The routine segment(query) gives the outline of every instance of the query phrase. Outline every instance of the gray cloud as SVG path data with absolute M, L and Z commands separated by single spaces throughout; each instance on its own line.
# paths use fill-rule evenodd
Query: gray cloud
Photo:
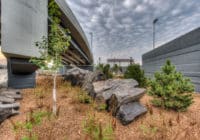
M 133 57 L 137 62 L 141 62 L 141 55 L 146 52 L 152 49 L 152 22 L 154 18 L 160 18 L 156 26 L 156 46 L 159 46 L 171 40 L 196 28 L 200 26 L 200 5 L 199 0 L 176 0 L 178 1 L 170 0 L 66 0 L 77 18 L 78 19 L 88 38 L 90 41 L 89 31 L 94 33 L 94 43 L 93 50 L 96 63 L 100 56 L 102 60 L 106 61 L 107 58 L 113 57 L 126 58 Z

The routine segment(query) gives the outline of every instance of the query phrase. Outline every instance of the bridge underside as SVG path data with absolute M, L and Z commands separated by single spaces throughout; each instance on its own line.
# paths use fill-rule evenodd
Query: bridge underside
M 71 45 L 68 50 L 62 55 L 63 57 L 63 64 L 68 65 L 87 65 L 87 61 L 82 57 L 81 56 Z
M 69 64 L 76 65 L 92 65 L 93 63 L 93 58 L 92 53 L 90 49 L 90 46 L 84 33 L 82 29 L 78 23 L 77 25 L 77 21 L 72 12 L 66 3 L 62 0 L 56 0 L 57 3 L 60 8 L 61 16 L 61 22 L 59 26 L 60 26 L 61 30 L 64 29 L 69 29 L 71 38 L 72 38 L 70 42 L 70 46 L 66 52 L 67 53 L 63 54 L 63 63 L 67 65 L 71 65 Z

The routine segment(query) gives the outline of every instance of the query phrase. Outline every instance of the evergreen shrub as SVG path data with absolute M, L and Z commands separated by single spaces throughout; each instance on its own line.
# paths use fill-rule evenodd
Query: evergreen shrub
M 135 79 L 138 83 L 139 85 L 139 87 L 146 87 L 147 83 L 147 80 L 144 74 L 144 70 L 141 69 L 140 65 L 136 64 L 132 64 L 128 66 L 126 71 L 124 75 L 124 78 L 128 79 L 131 78 Z
M 193 102 L 193 98 L 191 93 L 194 92 L 194 87 L 190 80 L 191 79 L 186 78 L 179 72 L 177 72 L 175 66 L 172 64 L 171 64 L 170 60 L 167 60 L 164 66 L 162 67 L 161 72 L 156 72 L 153 79 L 149 82 L 150 88 L 148 93 L 154 97 L 152 101 L 153 105 L 166 108 L 168 109 L 172 109 L 178 111 L 185 111 Z

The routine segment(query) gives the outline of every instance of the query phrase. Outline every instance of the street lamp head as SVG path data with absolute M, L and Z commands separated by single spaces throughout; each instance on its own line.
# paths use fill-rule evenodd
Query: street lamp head
M 155 47 L 155 25 L 157 21 L 158 23 L 158 18 L 155 18 L 153 21 L 153 50 Z
M 153 24 L 155 24 L 158 20 L 158 18 L 156 18 L 153 20 Z

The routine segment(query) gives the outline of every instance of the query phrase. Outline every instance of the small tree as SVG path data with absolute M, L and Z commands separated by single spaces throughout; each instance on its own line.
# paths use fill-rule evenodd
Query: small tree
M 51 17 L 52 21 L 52 22 L 50 25 L 50 30 L 48 36 L 48 38 L 44 37 L 43 36 L 42 41 L 36 42 L 36 47 L 39 48 L 40 56 L 41 57 L 37 57 L 31 58 L 31 60 L 30 61 L 38 66 L 39 68 L 51 71 L 53 74 L 53 114 L 56 114 L 56 79 L 58 70 L 62 67 L 62 54 L 65 53 L 65 52 L 70 44 L 69 43 L 69 42 L 71 38 L 70 36 L 66 35 L 69 31 L 67 30 L 65 31 L 61 30 L 59 26 L 60 22 L 60 16 L 61 14 L 57 5 L 54 0 L 50 0 L 49 5 L 49 16 Z
M 117 73 L 119 72 L 120 67 L 116 64 L 115 63 L 111 69 L 112 69 L 112 72 Z
M 147 82 L 147 79 L 145 77 L 144 72 L 140 67 L 140 65 L 136 64 L 132 64 L 128 66 L 126 71 L 124 75 L 124 78 L 132 78 L 136 80 L 138 82 L 140 87 L 145 87 Z
M 112 72 L 111 74 L 111 69 L 109 64 L 103 65 L 105 64 L 100 64 L 96 66 L 96 69 L 100 71 L 104 74 L 105 78 L 105 79 L 109 79 L 113 77 Z
M 156 72 L 154 76 L 155 77 L 154 79 L 150 81 L 150 89 L 149 94 L 153 96 L 154 98 L 152 101 L 152 103 L 156 106 L 160 106 L 166 108 L 173 109 L 178 111 L 182 111 L 186 110 L 188 106 L 192 104 L 192 94 L 189 94 L 194 91 L 194 87 L 188 78 L 184 78 L 182 74 L 181 73 L 176 71 L 175 66 L 171 64 L 171 63 L 168 59 L 165 64 L 162 68 L 161 72 Z

